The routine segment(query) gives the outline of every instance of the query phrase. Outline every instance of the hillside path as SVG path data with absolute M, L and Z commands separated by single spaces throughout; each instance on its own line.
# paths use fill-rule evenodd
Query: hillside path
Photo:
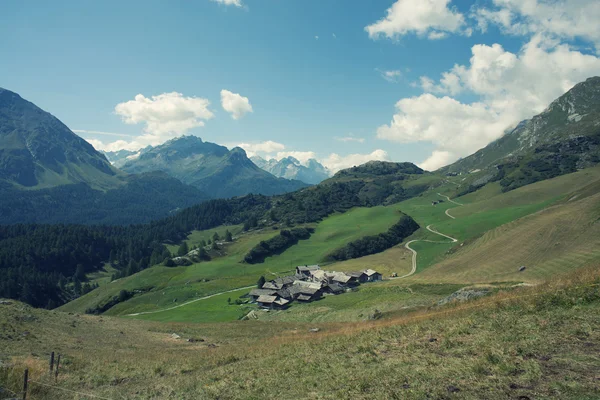
M 460 203 L 459 203 L 451 199 L 447 196 L 437 193 L 439 196 L 444 197 L 450 202 L 457 205 L 461 206 L 464 204 Z M 452 219 L 457 219 L 449 213 L 450 209 L 446 209 L 445 213 L 448 217 Z
M 251 286 L 243 287 L 230 290 L 210 295 L 203 297 L 187 302 L 183 303 L 179 305 L 168 308 L 158 310 L 136 313 L 124 315 L 127 316 L 138 316 L 142 315 L 153 314 L 172 310 L 194 303 L 198 301 L 204 300 L 224 294 L 230 293 L 241 290 L 255 288 L 256 284 Z
M 413 240 L 406 243 L 404 247 L 412 252 L 412 268 L 410 272 L 404 275 L 399 277 L 391 278 L 389 279 L 400 279 L 405 278 L 411 276 L 416 273 L 417 265 L 417 258 L 418 252 L 410 247 L 411 244 L 417 242 L 423 242 L 444 244 L 445 243 L 455 243 L 459 240 L 450 236 L 439 232 L 430 227 L 432 225 L 427 225 L 426 229 L 431 232 L 451 240 L 451 242 L 445 242 L 426 240 Z M 447 196 L 437 193 L 439 196 L 444 197 L 450 202 L 457 205 L 462 206 L 463 204 L 457 202 L 451 199 Z M 446 210 L 445 214 L 452 219 L 457 219 L 448 213 L 449 210 Z

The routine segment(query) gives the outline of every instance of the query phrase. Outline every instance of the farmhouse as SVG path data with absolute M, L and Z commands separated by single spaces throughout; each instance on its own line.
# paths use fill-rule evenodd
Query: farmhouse
M 382 274 L 381 274 L 376 271 L 371 269 L 368 269 L 364 271 L 364 272 L 367 277 L 367 281 L 369 282 L 380 281 L 382 280 Z
M 347 275 L 350 276 L 350 280 L 349 280 L 348 284 L 353 285 L 357 285 L 361 283 L 364 283 L 368 281 L 368 278 L 365 272 L 366 271 L 356 271 L 354 272 L 348 272 Z
M 256 302 L 260 296 L 272 296 L 276 294 L 277 292 L 276 290 L 266 289 L 254 289 L 249 293 L 249 297 L 250 297 L 252 301 Z
M 283 299 L 276 296 L 262 295 L 257 299 L 257 303 L 259 307 L 267 309 L 282 309 L 287 307 L 289 300 Z

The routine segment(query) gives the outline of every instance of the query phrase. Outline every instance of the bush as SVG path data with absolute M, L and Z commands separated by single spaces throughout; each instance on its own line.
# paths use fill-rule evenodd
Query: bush
M 295 228 L 290 230 L 282 230 L 280 234 L 266 241 L 262 241 L 248 252 L 244 258 L 245 263 L 253 264 L 263 262 L 265 258 L 273 255 L 280 254 L 290 247 L 296 244 L 300 240 L 307 240 L 315 230 L 311 228 Z

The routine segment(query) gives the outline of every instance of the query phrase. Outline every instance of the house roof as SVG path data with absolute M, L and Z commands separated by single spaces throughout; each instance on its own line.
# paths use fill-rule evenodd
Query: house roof
M 274 280 L 272 282 L 278 285 L 282 285 L 283 286 L 293 284 L 296 279 L 296 276 L 284 276 L 286 277 L 281 277 Z
M 370 269 L 368 269 L 364 271 L 365 274 L 370 277 L 371 276 L 377 274 L 378 274 L 378 272 L 374 270 Z
M 281 298 L 275 301 L 274 302 L 274 303 L 282 306 L 289 303 L 289 300 L 283 299 Z
M 298 280 L 294 282 L 294 286 L 298 286 L 303 288 L 307 287 L 316 289 L 320 289 L 322 287 L 322 283 L 320 282 L 314 282 L 302 281 Z
M 302 295 L 302 294 L 298 296 L 298 300 L 303 301 L 309 301 L 313 298 L 312 297 L 307 295 Z
M 260 295 L 257 301 L 260 303 L 265 303 L 270 304 L 268 303 L 273 303 L 277 300 L 277 296 L 262 295 Z
M 344 288 L 340 285 L 336 283 L 332 283 L 326 286 L 332 291 L 335 292 L 343 292 L 344 290 Z
M 333 281 L 343 283 L 347 283 L 351 278 L 351 276 L 344 274 L 343 274 L 339 273 L 341 274 L 336 274 L 332 279 Z
M 270 296 L 276 293 L 276 291 L 275 290 L 267 289 L 254 289 L 248 294 L 251 296 L 259 296 L 268 295 Z
M 310 274 L 311 274 L 313 278 L 321 280 L 326 279 L 326 275 L 325 271 L 321 270 L 314 270 L 316 271 L 311 271 Z
M 317 270 L 321 269 L 319 265 L 305 265 L 303 266 L 298 266 L 297 269 L 298 271 L 303 272 L 308 272 Z
M 353 278 L 359 278 L 363 275 L 366 274 L 362 271 L 352 271 L 354 272 L 349 272 L 346 274 Z
M 282 288 L 284 286 L 276 283 L 272 281 L 265 283 L 262 288 L 265 289 L 278 290 Z
M 306 286 L 301 286 L 300 291 L 298 291 L 302 294 L 307 294 L 312 296 L 313 295 L 317 293 L 321 290 L 321 288 L 317 288 Z

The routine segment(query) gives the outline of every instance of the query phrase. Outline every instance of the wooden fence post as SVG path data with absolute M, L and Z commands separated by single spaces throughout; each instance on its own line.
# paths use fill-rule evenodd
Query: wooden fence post
M 60 362 L 61 358 L 61 354 L 58 354 L 58 358 L 56 364 L 55 377 L 55 381 L 57 380 L 59 373 Z
M 49 365 L 49 370 L 50 374 L 52 374 L 54 367 L 54 360 L 55 354 L 53 351 L 51 354 Z
M 27 396 L 28 384 L 28 369 L 25 369 L 24 373 L 23 388 L 23 395 L 22 399 L 25 400 L 26 400 Z

